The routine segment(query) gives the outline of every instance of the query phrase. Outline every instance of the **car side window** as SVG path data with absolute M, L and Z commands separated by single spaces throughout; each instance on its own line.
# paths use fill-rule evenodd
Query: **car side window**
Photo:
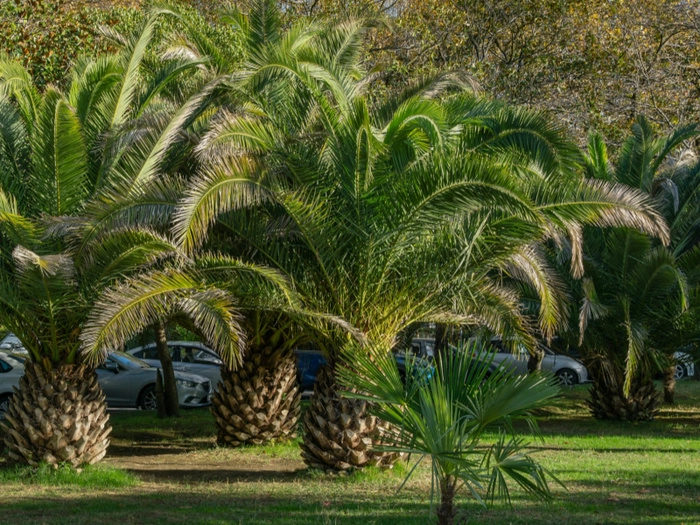
M 194 363 L 204 364 L 221 365 L 222 361 L 216 355 L 211 353 L 204 350 L 200 350 L 194 354 Z
M 171 358 L 173 362 L 193 362 L 190 356 L 187 352 L 188 349 L 184 349 L 179 346 L 168 346 L 171 354 Z
M 141 353 L 143 355 L 138 355 L 136 356 L 142 359 L 158 359 L 157 349 L 156 349 L 154 345 L 153 347 L 149 347 L 144 349 Z

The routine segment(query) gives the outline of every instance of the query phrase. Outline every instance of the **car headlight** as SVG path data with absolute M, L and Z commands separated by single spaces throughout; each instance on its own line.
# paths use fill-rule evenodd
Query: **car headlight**
M 198 384 L 197 382 L 189 380 L 181 379 L 177 378 L 179 379 L 176 379 L 176 384 L 182 386 L 186 387 L 195 388 Z

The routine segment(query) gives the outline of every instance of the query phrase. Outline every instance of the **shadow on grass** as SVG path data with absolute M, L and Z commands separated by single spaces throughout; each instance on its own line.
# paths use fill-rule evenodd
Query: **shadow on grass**
M 292 525 L 326 524 L 330 525 L 353 524 L 393 525 L 397 524 L 416 525 L 429 523 L 429 505 L 422 502 L 412 501 L 407 497 L 397 501 L 393 498 L 344 498 L 340 500 L 334 495 L 323 494 L 301 497 L 287 495 L 211 493 L 179 493 L 159 491 L 146 494 L 129 494 L 121 495 L 107 494 L 62 498 L 35 497 L 30 500 L 17 501 L 4 505 L 1 520 L 6 523 L 61 525 L 66 524 L 76 525 L 100 523 L 181 524 L 234 524 L 257 525 L 267 524 Z
M 175 455 L 201 450 L 203 448 L 212 448 L 212 444 L 207 447 L 189 445 L 191 446 L 174 445 L 165 443 L 163 444 L 144 444 L 140 443 L 130 444 L 124 444 L 112 441 L 108 450 L 108 457 L 121 457 Z
M 216 482 L 232 483 L 237 482 L 249 483 L 288 482 L 301 481 L 307 479 L 306 469 L 300 469 L 296 471 L 278 470 L 266 470 L 254 471 L 243 469 L 229 469 L 185 470 L 178 468 L 139 469 L 127 466 L 126 471 L 146 481 L 181 483 L 187 484 L 195 482 L 199 483 Z

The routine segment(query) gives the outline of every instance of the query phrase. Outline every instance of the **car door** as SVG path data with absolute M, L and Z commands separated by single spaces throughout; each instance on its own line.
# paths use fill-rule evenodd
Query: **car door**
M 220 367 L 223 363 L 221 359 L 211 350 L 197 346 L 189 346 L 182 349 L 182 360 L 184 365 L 186 365 L 185 371 L 208 378 L 211 382 L 213 386 L 217 385 L 220 378 Z
M 542 363 L 542 370 L 551 372 L 555 372 L 557 368 L 557 356 L 555 352 L 548 348 L 542 346 L 541 348 L 545 354 Z
M 0 395 L 7 394 L 12 394 L 14 387 L 18 387 L 20 378 L 24 371 L 18 365 L 17 370 L 8 362 L 0 358 Z
M 122 367 L 114 360 L 109 358 L 100 366 L 96 370 L 98 381 L 105 395 L 108 406 L 113 407 L 133 406 L 132 399 L 133 394 L 132 389 L 132 378 L 126 369 Z M 110 369 L 107 367 L 115 367 Z

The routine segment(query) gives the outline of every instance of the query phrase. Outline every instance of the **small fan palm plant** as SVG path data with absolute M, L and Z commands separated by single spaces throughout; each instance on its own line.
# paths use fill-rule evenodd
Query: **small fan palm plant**
M 502 370 L 489 375 L 488 353 L 470 346 L 438 356 L 435 368 L 427 375 L 422 365 L 408 361 L 405 385 L 393 365 L 390 354 L 353 350 L 339 370 L 340 381 L 351 389 L 346 395 L 371 404 L 373 414 L 391 424 L 390 429 L 384 432 L 382 449 L 411 455 L 416 461 L 408 474 L 409 478 L 421 462 L 429 461 L 434 488 L 440 496 L 436 512 L 439 525 L 452 525 L 457 515 L 454 499 L 460 490 L 465 490 L 482 503 L 499 497 L 510 502 L 509 481 L 514 482 L 526 491 L 545 501 L 551 498 L 548 479 L 556 479 L 527 454 L 528 443 L 514 431 L 514 422 L 524 419 L 537 436 L 537 425 L 531 411 L 547 405 L 560 391 L 552 378 L 543 374 L 515 377 Z M 486 447 L 483 443 L 486 433 L 497 433 L 495 441 Z

